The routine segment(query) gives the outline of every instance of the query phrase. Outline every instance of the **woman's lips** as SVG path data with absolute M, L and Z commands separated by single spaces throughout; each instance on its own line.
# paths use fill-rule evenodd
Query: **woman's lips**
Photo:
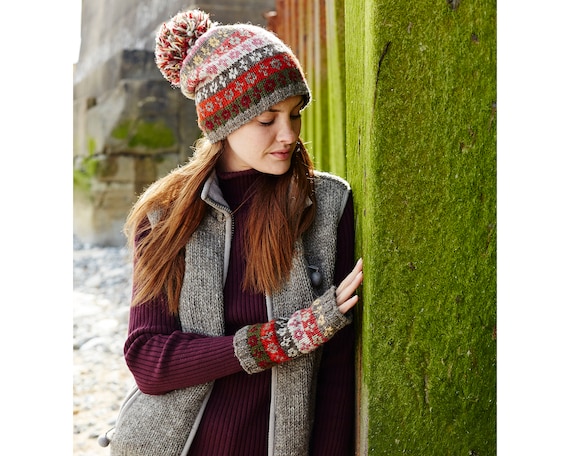
M 288 159 L 290 155 L 290 151 L 289 150 L 286 150 L 282 151 L 276 151 L 271 153 L 271 155 L 280 160 L 286 160 Z

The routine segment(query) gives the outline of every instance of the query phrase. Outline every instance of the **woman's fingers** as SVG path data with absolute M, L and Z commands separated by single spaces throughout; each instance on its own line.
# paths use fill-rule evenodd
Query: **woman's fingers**
M 346 314 L 349 310 L 353 308 L 354 306 L 358 301 L 358 295 L 353 295 L 350 299 L 339 305 L 338 306 L 339 311 L 343 314 Z
M 345 293 L 346 289 L 352 285 L 360 272 L 362 272 L 362 259 L 359 259 L 354 268 L 341 283 L 337 288 L 337 296 L 341 295 Z M 348 291 L 348 296 L 345 296 L 344 300 L 354 292 L 358 286 L 356 286 L 352 291 Z
M 357 289 L 361 285 L 363 278 L 363 271 L 357 271 L 355 275 L 351 277 L 349 282 L 346 285 L 339 293 L 337 288 L 337 304 L 341 304 L 351 298 Z
M 358 300 L 358 296 L 353 296 L 358 287 L 362 284 L 363 278 L 363 274 L 362 259 L 359 259 L 352 271 L 348 275 L 337 288 L 336 292 L 338 309 L 344 314 L 354 306 Z

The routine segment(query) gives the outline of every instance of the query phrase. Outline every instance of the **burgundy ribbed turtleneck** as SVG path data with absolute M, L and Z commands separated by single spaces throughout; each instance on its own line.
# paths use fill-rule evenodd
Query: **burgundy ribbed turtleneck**
M 224 290 L 226 337 L 206 337 L 181 332 L 180 322 L 176 317 L 168 316 L 165 300 L 157 300 L 156 305 L 145 305 L 132 308 L 129 326 L 129 336 L 125 345 L 125 357 L 140 389 L 149 394 L 163 394 L 168 391 L 215 379 L 214 388 L 189 453 L 193 456 L 267 456 L 271 370 L 252 375 L 245 373 L 233 353 L 233 334 L 243 326 L 268 321 L 263 294 L 244 292 L 241 287 L 241 279 L 244 273 L 243 236 L 244 221 L 249 209 L 249 190 L 260 174 L 255 170 L 233 173 L 218 173 L 219 183 L 224 196 L 234 214 L 234 230 L 228 272 Z M 311 456 L 344 456 L 352 452 L 354 417 L 354 325 L 348 325 L 324 346 L 319 378 Z M 338 245 L 335 283 L 339 283 L 352 268 L 354 237 L 352 200 L 350 198 L 338 228 Z

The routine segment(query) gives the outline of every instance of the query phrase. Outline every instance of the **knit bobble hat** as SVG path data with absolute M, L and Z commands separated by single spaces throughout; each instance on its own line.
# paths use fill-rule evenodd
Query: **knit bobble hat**
M 248 24 L 220 25 L 210 20 L 209 15 L 198 9 L 179 13 L 161 26 L 156 37 L 155 57 L 157 65 L 164 77 L 175 87 L 179 88 L 187 98 L 195 100 L 199 127 L 207 138 L 213 143 L 223 139 L 243 125 L 278 103 L 290 97 L 299 95 L 303 97 L 303 108 L 309 103 L 311 95 L 299 61 L 288 47 L 273 33 L 260 27 Z

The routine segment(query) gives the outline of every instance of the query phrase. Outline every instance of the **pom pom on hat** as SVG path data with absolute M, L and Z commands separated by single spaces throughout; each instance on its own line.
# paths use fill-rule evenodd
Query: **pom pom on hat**
M 187 55 L 189 50 L 200 36 L 217 24 L 211 21 L 208 14 L 198 9 L 179 13 L 162 25 L 156 36 L 155 57 L 157 65 L 163 76 L 175 87 L 180 87 L 180 73 L 183 62 Z

